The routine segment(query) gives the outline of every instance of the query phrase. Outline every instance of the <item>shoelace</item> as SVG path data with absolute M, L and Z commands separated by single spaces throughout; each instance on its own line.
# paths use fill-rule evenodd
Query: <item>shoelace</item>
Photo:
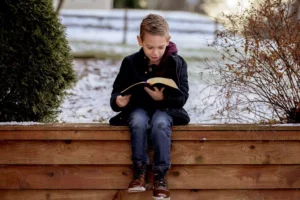
M 135 180 L 138 179 L 142 179 L 146 177 L 144 177 L 146 173 L 147 168 L 146 170 L 146 166 L 142 166 L 138 168 L 135 170 L 135 171 L 133 179 Z
M 155 184 L 154 182 L 155 188 L 156 188 L 160 186 L 165 187 L 163 188 L 167 188 L 167 185 L 165 177 L 161 175 L 155 175 Z

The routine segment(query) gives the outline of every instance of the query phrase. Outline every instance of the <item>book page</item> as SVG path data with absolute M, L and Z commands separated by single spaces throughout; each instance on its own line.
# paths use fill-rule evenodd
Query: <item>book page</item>
M 174 81 L 174 80 L 168 78 L 158 77 L 153 77 L 155 78 L 151 78 L 147 80 L 147 83 L 152 86 L 152 85 L 157 84 L 162 84 L 178 89 L 178 88 L 175 82 Z
M 138 82 L 128 87 L 122 91 L 121 90 L 121 94 L 127 93 L 125 92 L 127 91 L 136 86 L 136 85 L 145 84 L 147 83 L 145 82 L 141 81 L 143 82 Z

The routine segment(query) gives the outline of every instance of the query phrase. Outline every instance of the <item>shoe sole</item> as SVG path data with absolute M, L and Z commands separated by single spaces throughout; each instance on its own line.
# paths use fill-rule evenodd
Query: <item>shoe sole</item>
M 144 187 L 133 187 L 135 188 L 130 188 L 127 190 L 129 193 L 133 193 L 142 192 L 146 191 L 146 188 Z
M 166 198 L 162 197 L 153 197 L 154 200 L 171 200 L 171 198 L 170 197 Z

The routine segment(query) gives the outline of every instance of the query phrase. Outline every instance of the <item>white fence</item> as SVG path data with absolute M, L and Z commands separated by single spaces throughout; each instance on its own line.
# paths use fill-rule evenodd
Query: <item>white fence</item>
M 182 12 L 163 12 L 159 11 L 137 10 L 101 10 L 97 12 L 89 11 L 82 11 L 78 13 L 74 10 L 72 11 L 65 11 L 61 13 L 62 23 L 69 29 L 78 30 L 78 28 L 83 29 L 88 35 L 88 31 L 92 30 L 98 32 L 98 36 L 100 37 L 101 33 L 106 32 L 111 36 L 115 36 L 117 34 L 123 38 L 120 42 L 124 43 L 128 43 L 128 34 L 132 34 L 137 35 L 139 31 L 140 21 L 149 13 L 154 13 L 161 14 L 168 21 L 170 28 L 171 35 L 185 35 L 189 37 L 195 36 L 197 37 L 206 36 L 211 39 L 215 37 L 216 31 L 220 25 L 218 25 L 217 21 L 211 19 L 205 16 L 194 13 Z

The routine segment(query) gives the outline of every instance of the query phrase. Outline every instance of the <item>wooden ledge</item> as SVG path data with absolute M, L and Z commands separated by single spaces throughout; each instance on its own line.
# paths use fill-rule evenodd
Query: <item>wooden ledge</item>
M 59 123 L 55 124 L 20 125 L 0 125 L 0 140 L 130 140 L 128 127 L 124 126 L 111 126 L 107 124 L 96 123 L 82 124 L 66 124 Z M 300 125 L 246 125 L 236 124 L 226 125 L 216 124 L 210 125 L 190 124 L 185 126 L 173 126 L 172 139 L 173 140 L 206 141 L 207 140 L 211 141 L 216 140 L 216 141 L 233 140 L 253 140 L 257 141 L 264 140 L 270 140 L 274 141 L 279 140 L 300 140 Z
M 300 124 L 277 124 L 271 125 L 249 124 L 188 124 L 190 125 L 178 126 L 174 126 L 173 129 L 175 131 L 230 131 L 271 131 L 269 130 L 278 131 L 300 131 Z M 128 126 L 112 126 L 108 124 L 102 123 L 51 123 L 27 125 L 26 123 L 22 124 L 22 123 L 18 124 L 0 123 L 0 130 L 42 130 L 46 131 L 51 130 L 65 130 L 63 131 L 72 130 L 85 130 L 92 131 L 99 130 L 103 131 L 107 130 L 116 131 L 121 131 L 128 130 Z

